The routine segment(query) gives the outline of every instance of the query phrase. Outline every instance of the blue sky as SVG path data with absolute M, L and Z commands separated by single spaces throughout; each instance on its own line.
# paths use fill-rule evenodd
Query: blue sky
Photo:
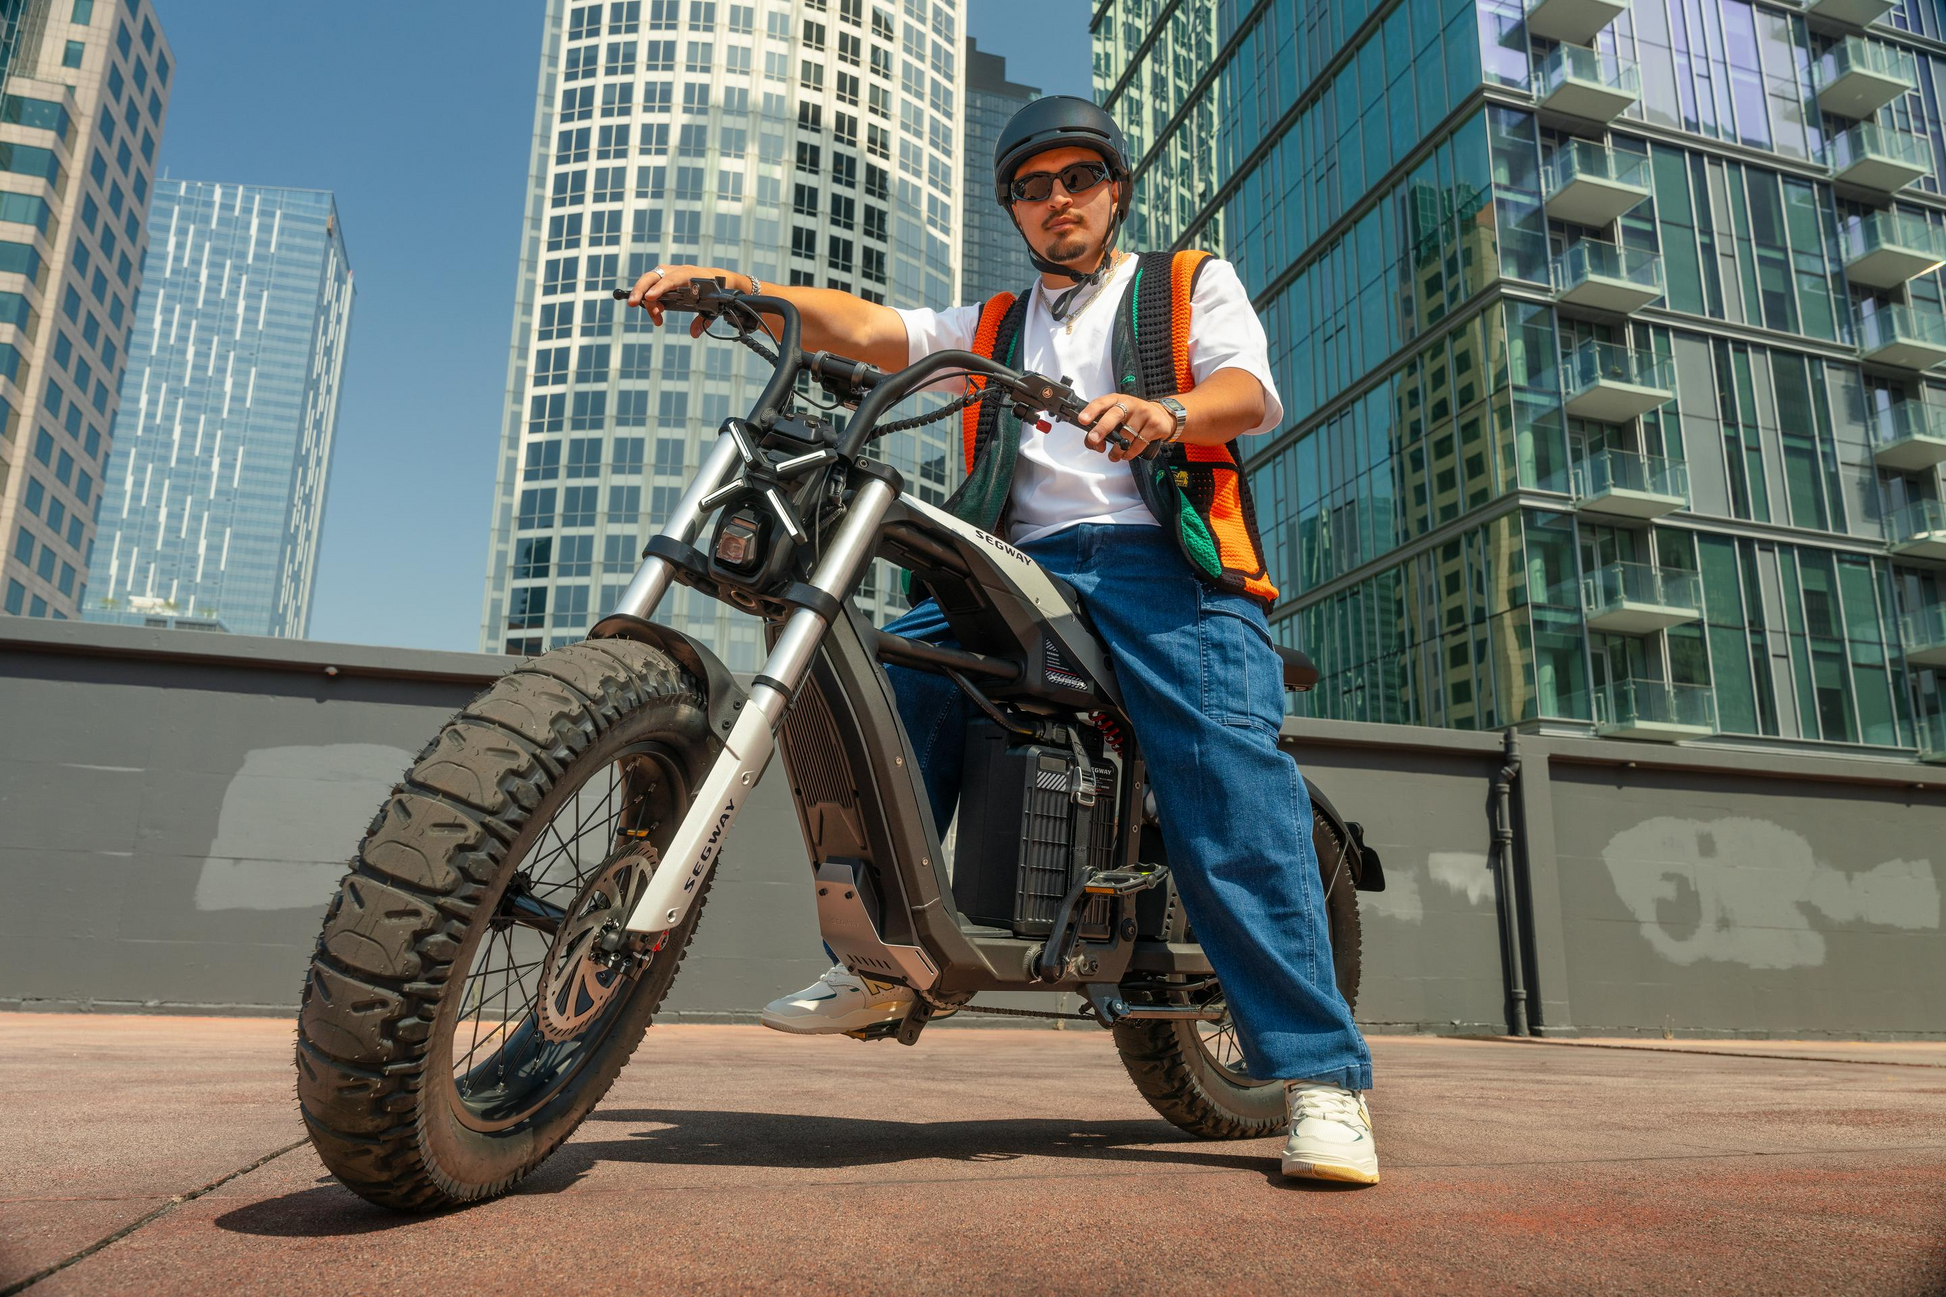
M 355 279 L 356 297 L 311 631 L 314 639 L 461 650 L 476 648 L 507 360 L 520 216 L 530 144 L 542 14 L 540 0 L 363 0 L 315 6 L 246 0 L 157 0 L 178 67 L 159 163 L 171 177 L 335 190 Z M 971 33 L 984 49 L 1008 56 L 1011 78 L 1054 92 L 1088 94 L 1087 0 L 969 0 Z

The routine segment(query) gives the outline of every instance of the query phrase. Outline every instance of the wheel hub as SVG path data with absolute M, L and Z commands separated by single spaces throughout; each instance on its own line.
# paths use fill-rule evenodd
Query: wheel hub
M 656 849 L 644 840 L 627 844 L 605 862 L 567 909 L 544 964 L 537 1008 L 538 1028 L 547 1040 L 563 1041 L 575 1038 L 623 993 L 640 967 L 640 960 L 625 947 L 617 953 L 604 950 L 604 935 L 618 931 L 646 889 L 658 861 Z

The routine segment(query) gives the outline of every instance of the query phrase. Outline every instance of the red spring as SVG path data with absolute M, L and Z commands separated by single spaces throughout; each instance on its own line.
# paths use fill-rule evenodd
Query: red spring
M 1118 755 L 1124 754 L 1124 738 L 1120 727 L 1115 721 L 1102 712 L 1096 711 L 1091 713 L 1090 720 L 1103 734 L 1106 740 Z

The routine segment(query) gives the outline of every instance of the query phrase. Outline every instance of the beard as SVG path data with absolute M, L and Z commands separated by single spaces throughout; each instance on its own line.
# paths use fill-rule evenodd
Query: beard
M 1092 246 L 1091 242 L 1074 231 L 1063 231 L 1049 244 L 1046 255 L 1047 260 L 1065 264 L 1088 253 Z

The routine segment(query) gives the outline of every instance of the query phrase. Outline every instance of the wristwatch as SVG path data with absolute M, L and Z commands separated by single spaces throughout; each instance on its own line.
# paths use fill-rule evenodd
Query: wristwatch
M 1181 441 L 1186 429 L 1188 418 L 1188 411 L 1174 396 L 1162 396 L 1157 402 L 1171 413 L 1175 421 L 1175 426 L 1167 441 L 1173 443 Z

